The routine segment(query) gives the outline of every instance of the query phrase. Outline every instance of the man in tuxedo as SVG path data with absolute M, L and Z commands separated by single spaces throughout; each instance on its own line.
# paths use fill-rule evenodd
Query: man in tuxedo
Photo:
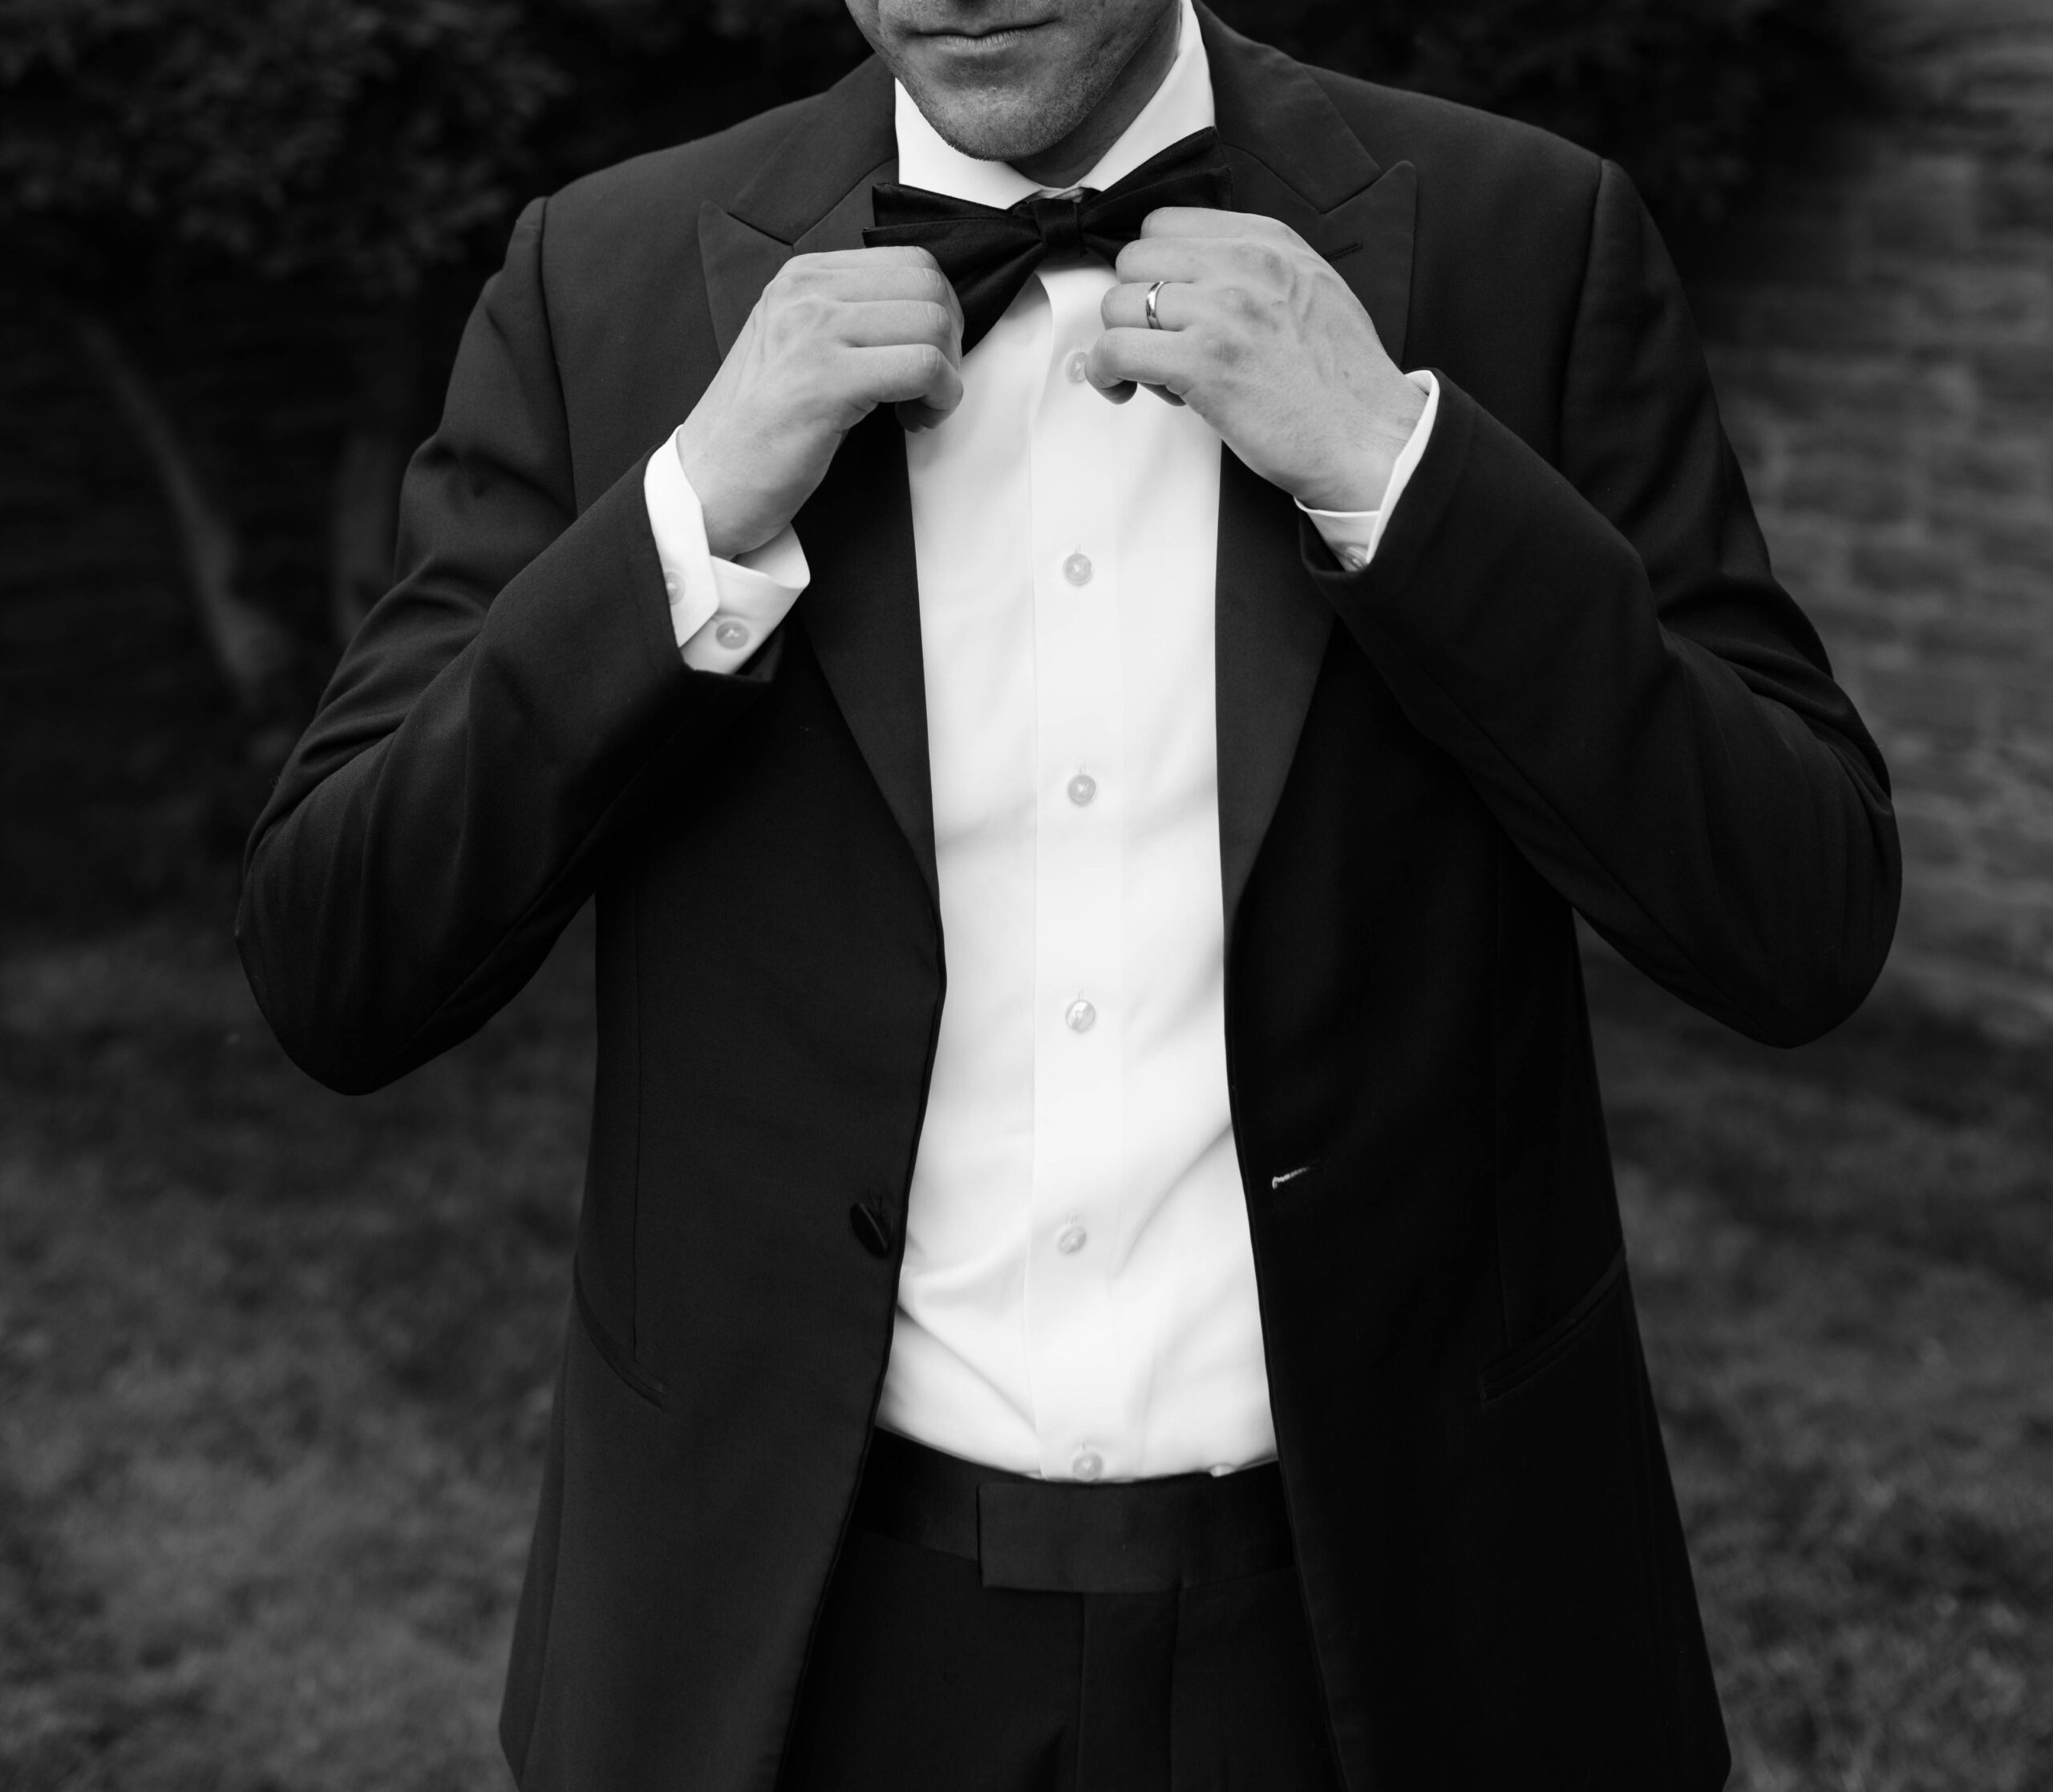
M 501 1729 L 525 1789 L 1711 1789 L 1728 1759 L 1635 1324 L 1580 984 L 1575 912 L 1680 997 L 1759 1039 L 1798 1043 L 1849 1013 L 1877 974 L 1893 925 L 1899 863 L 1883 765 L 1803 617 L 1773 580 L 1670 263 L 1619 172 L 1537 131 L 1291 63 L 1180 0 L 850 0 L 877 55 L 828 93 L 597 176 L 526 210 L 463 342 L 442 423 L 407 475 L 397 584 L 353 644 L 254 833 L 238 933 L 258 999 L 298 1062 L 339 1090 L 378 1086 L 466 1037 L 518 989 L 585 901 L 597 899 L 597 1067 L 569 1335 Z

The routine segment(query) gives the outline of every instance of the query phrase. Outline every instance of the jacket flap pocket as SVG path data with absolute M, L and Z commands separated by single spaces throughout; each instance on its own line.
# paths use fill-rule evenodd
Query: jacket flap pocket
M 1609 1265 L 1572 1309 L 1533 1339 L 1514 1349 L 1483 1369 L 1478 1377 L 1479 1393 L 1485 1405 L 1504 1396 L 1564 1357 L 1626 1284 L 1626 1253 L 1622 1245 Z
M 576 1305 L 582 1325 L 594 1349 L 618 1379 L 640 1398 L 661 1410 L 666 1400 L 666 1385 L 637 1362 L 630 1353 L 618 1341 L 600 1321 L 589 1305 L 573 1267 L 573 1288 Z

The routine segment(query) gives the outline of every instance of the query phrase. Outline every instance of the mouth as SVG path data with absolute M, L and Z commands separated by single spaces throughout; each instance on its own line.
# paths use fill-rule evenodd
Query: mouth
M 933 30 L 923 34 L 946 46 L 976 50 L 998 50 L 1022 41 L 1033 33 L 1044 28 L 1051 21 L 1033 20 L 1015 24 L 980 26 Z

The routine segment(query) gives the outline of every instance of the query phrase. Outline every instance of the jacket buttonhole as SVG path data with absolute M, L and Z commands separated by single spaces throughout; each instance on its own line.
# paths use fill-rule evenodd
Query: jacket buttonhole
M 865 1249 L 874 1256 L 881 1259 L 889 1256 L 892 1244 L 890 1229 L 885 1214 L 879 1204 L 857 1203 L 848 1208 L 848 1219 L 852 1232 Z

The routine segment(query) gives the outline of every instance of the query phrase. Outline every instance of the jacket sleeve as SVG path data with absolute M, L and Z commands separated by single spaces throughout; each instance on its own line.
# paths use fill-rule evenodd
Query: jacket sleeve
M 581 513 L 576 511 L 568 433 L 541 273 L 546 208 L 538 200 L 517 221 L 504 267 L 487 285 L 462 339 L 440 426 L 409 467 L 402 500 L 396 583 L 352 641 L 257 824 L 246 853 L 237 939 L 257 1001 L 289 1054 L 313 1076 L 345 1093 L 379 1087 L 470 1034 L 521 987 L 593 887 L 605 859 L 763 694 L 762 682 L 689 670 L 680 660 L 638 463 Z
M 1716 409 L 1707 369 L 1674 269 L 1629 181 L 1607 164 L 1597 184 L 1589 251 L 1564 374 L 1557 464 L 1551 464 L 1442 374 L 1444 405 L 1429 447 L 1371 566 L 1346 574 L 1309 538 L 1306 561 L 1417 728 L 1453 757 L 1524 855 L 1626 957 L 1694 1005 L 1763 1042 L 1790 1046 L 1817 1036 L 1855 1009 L 1881 971 L 1894 928 L 1901 866 L 1885 766 L 1806 619 L 1776 580 Z

